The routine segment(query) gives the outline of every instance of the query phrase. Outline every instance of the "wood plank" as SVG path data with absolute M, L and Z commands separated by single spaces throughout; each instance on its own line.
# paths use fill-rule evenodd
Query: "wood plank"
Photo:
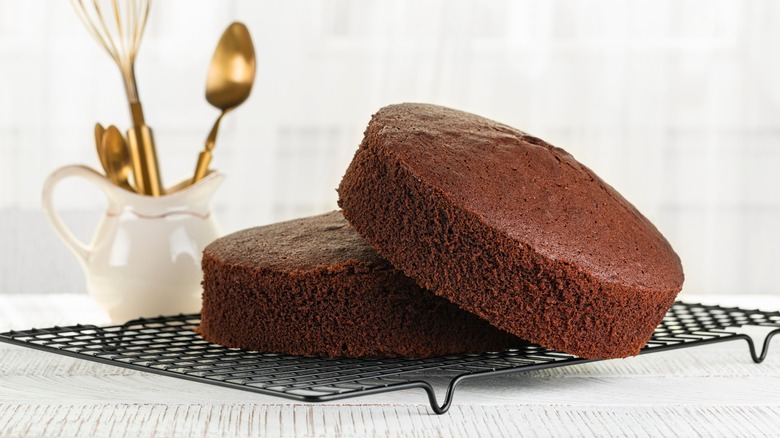
M 228 436 L 233 437 L 256 436 L 462 436 L 466 437 L 519 436 L 708 436 L 741 437 L 772 436 L 780 425 L 780 411 L 772 408 L 751 406 L 692 406 L 642 407 L 611 405 L 594 407 L 549 406 L 454 406 L 447 416 L 429 415 L 423 405 L 397 406 L 363 405 L 315 406 L 303 405 L 245 404 L 211 405 L 189 404 L 103 404 L 105 405 L 18 406 L 0 405 L 0 433 L 5 436 L 87 437 L 96 436 L 168 436 L 175 437 Z
M 614 404 L 629 405 L 691 405 L 706 406 L 724 404 L 747 406 L 780 406 L 780 377 L 749 378 L 739 377 L 686 377 L 609 379 L 586 377 L 545 380 L 538 379 L 522 382 L 494 379 L 478 382 L 457 389 L 454 403 L 460 405 L 500 405 L 521 403 L 531 405 L 597 406 Z M 44 376 L 2 377 L 0 384 L 0 404 L 59 405 L 65 400 L 70 404 L 89 405 L 103 405 L 108 400 L 118 403 L 194 403 L 213 404 L 242 402 L 288 404 L 296 403 L 282 398 L 257 394 L 146 375 L 127 376 Z M 344 403 L 405 404 L 427 404 L 427 398 L 421 389 L 365 396 L 338 402 L 325 403 L 333 405 Z M 438 391 L 439 401 L 443 400 L 443 391 Z

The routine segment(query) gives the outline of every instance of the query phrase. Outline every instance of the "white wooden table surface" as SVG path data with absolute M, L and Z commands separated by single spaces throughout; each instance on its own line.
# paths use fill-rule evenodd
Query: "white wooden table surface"
M 758 366 L 751 361 L 744 341 L 507 376 L 464 384 L 457 389 L 453 407 L 442 417 L 432 414 L 423 391 L 415 390 L 351 399 L 329 404 L 306 404 L 104 365 L 0 343 L 0 436 L 177 436 L 186 437 L 209 436 L 542 436 L 555 435 L 592 436 L 615 435 L 656 436 L 780 436 L 780 341 L 774 340 L 768 359 Z M 88 297 L 81 295 L 0 295 L 0 331 L 76 323 L 106 323 L 106 319 Z M 722 296 L 705 301 L 769 310 L 780 309 L 780 296 Z M 440 400 L 443 396 L 443 386 L 438 386 Z

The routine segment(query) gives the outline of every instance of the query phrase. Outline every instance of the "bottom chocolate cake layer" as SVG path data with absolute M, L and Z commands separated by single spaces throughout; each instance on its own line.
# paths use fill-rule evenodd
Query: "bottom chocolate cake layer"
M 239 231 L 215 241 L 205 249 L 203 259 L 204 281 L 202 317 L 200 331 L 205 339 L 224 346 L 267 352 L 335 357 L 430 357 L 459 353 L 497 351 L 524 344 L 519 338 L 502 331 L 444 299 L 424 289 L 380 257 L 352 228 L 338 211 L 323 215 Z

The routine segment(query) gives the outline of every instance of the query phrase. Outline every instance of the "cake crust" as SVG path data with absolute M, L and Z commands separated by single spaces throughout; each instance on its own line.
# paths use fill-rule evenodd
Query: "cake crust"
M 203 305 L 200 332 L 209 341 L 231 347 L 267 352 L 334 357 L 430 357 L 458 353 L 496 351 L 524 344 L 520 339 L 500 330 L 442 298 L 420 288 L 416 283 L 379 256 L 346 221 L 340 211 L 241 231 L 216 240 L 205 249 L 203 259 L 204 281 Z
M 432 105 L 403 104 L 385 107 L 372 117 L 362 142 L 339 187 L 339 203 L 351 224 L 388 260 L 422 285 L 500 328 L 537 344 L 589 358 L 623 357 L 639 353 L 674 300 L 684 280 L 680 259 L 663 236 L 637 209 L 600 178 L 565 151 L 511 127 L 472 114 Z

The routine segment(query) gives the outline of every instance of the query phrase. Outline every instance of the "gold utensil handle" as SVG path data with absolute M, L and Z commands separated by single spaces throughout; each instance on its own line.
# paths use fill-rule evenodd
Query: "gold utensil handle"
M 213 126 L 208 136 L 203 150 L 199 155 L 194 176 L 193 177 L 192 183 L 195 184 L 207 174 L 208 168 L 212 158 L 212 150 L 214 150 L 216 138 L 221 121 L 225 115 L 230 111 L 228 110 L 223 110 Z
M 134 180 L 135 181 L 136 189 L 139 193 L 156 197 L 164 194 L 164 190 L 161 183 L 158 163 L 154 146 L 154 142 L 151 129 L 144 125 L 140 125 L 128 130 L 127 135 L 132 159 Z
M 211 161 L 212 155 L 211 150 L 204 150 L 199 154 L 195 172 L 192 183 L 194 184 L 206 176 Z

